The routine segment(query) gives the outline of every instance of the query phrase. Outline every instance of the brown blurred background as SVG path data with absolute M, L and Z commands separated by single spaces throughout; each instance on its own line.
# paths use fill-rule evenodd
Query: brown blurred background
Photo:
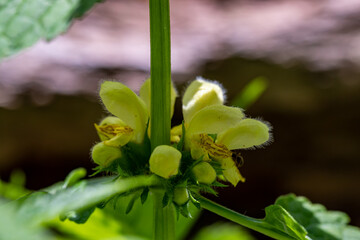
M 350 215 L 353 225 L 360 226 L 360 128 L 356 126 L 360 121 L 360 3 L 356 0 L 289 1 L 273 0 L 240 1 L 232 0 L 172 0 L 171 4 L 172 24 L 172 60 L 173 80 L 181 93 L 188 82 L 199 76 L 221 82 L 228 91 L 228 103 L 232 102 L 245 84 L 255 77 L 262 76 L 269 80 L 269 87 L 261 97 L 245 112 L 252 117 L 260 117 L 273 125 L 274 142 L 266 148 L 254 151 L 243 151 L 245 163 L 241 170 L 247 181 L 236 188 L 223 189 L 216 201 L 240 212 L 256 217 L 262 217 L 264 208 L 275 200 L 278 195 L 292 192 L 299 195 L 305 195 L 313 201 L 324 204 L 328 209 L 345 211 Z M 72 168 L 83 166 L 90 170 L 95 167 L 89 156 L 90 148 L 98 140 L 93 124 L 106 115 L 97 96 L 99 81 L 103 79 L 117 79 L 137 91 L 149 74 L 149 55 L 148 2 L 143 0 L 121 1 L 110 0 L 98 5 L 80 21 L 75 22 L 68 32 L 49 43 L 41 42 L 14 57 L 4 60 L 0 65 L 0 177 L 6 180 L 13 169 L 22 169 L 27 175 L 27 188 L 38 189 L 63 179 Z M 221 219 L 205 211 L 194 229 Z M 181 122 L 180 98 L 173 123 Z M 256 235 L 260 240 L 266 238 Z

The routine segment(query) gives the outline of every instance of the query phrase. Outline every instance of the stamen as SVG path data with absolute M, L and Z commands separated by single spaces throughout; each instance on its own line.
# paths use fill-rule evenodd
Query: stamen
M 209 155 L 213 157 L 218 159 L 221 158 L 225 158 L 232 157 L 232 153 L 225 145 L 221 144 L 216 144 L 210 136 L 207 135 L 209 134 L 199 134 L 200 140 L 200 145 L 205 151 L 209 153 Z
M 128 135 L 132 133 L 133 131 L 133 129 L 128 126 L 122 126 L 118 124 L 109 124 L 100 126 L 96 124 L 94 124 L 95 127 L 99 133 L 100 134 L 110 139 L 114 137 L 122 134 L 124 135 Z

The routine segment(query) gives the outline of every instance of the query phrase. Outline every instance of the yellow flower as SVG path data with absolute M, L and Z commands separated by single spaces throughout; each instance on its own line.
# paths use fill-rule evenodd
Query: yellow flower
M 142 143 L 145 133 L 145 131 L 150 114 L 150 94 L 150 78 L 142 84 L 140 91 L 140 97 L 136 95 L 133 91 L 123 84 L 119 82 L 106 81 L 101 85 L 100 96 L 107 110 L 117 117 L 110 116 L 104 119 L 99 125 L 95 124 L 97 130 L 100 138 L 107 146 L 124 146 L 130 141 L 137 143 Z M 173 114 L 173 110 L 177 93 L 173 86 L 171 89 L 171 102 L 172 106 L 171 110 L 171 114 Z
M 100 138 L 111 140 L 106 143 L 115 142 L 118 142 L 112 138 L 118 138 L 122 139 L 121 143 L 117 146 L 122 146 L 131 140 L 137 143 L 142 143 L 149 116 L 149 114 L 144 101 L 133 92 L 133 91 L 123 84 L 119 82 L 106 81 L 102 83 L 100 90 L 100 97 L 105 106 L 108 111 L 118 118 L 107 118 L 103 120 L 97 128 Z M 131 134 L 131 138 L 127 137 Z
M 269 140 L 269 127 L 264 123 L 258 120 L 246 118 L 243 112 L 240 108 L 230 107 L 222 105 L 224 101 L 224 96 L 222 88 L 217 84 L 212 82 L 208 82 L 202 79 L 198 79 L 190 84 L 184 95 L 183 101 L 185 104 L 183 107 L 184 116 L 188 116 L 185 120 L 186 133 L 185 131 L 185 149 L 191 151 L 191 155 L 193 159 L 202 159 L 208 161 L 214 160 L 220 163 L 223 170 L 223 176 L 231 183 L 236 186 L 238 182 L 246 180 L 241 175 L 238 169 L 235 159 L 237 155 L 231 150 L 240 149 L 246 149 L 261 145 L 265 143 Z

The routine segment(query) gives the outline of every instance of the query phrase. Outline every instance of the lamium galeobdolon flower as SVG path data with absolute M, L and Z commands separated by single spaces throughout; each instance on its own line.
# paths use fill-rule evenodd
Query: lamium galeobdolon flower
M 92 157 L 95 163 L 99 165 L 101 169 L 107 169 L 117 160 L 118 166 L 114 166 L 116 171 L 118 167 L 122 167 L 131 172 L 140 172 L 130 168 L 139 167 L 139 159 L 148 158 L 149 146 L 147 135 L 148 124 L 150 115 L 150 78 L 142 86 L 140 90 L 140 96 L 137 96 L 133 91 L 123 84 L 119 82 L 109 81 L 105 81 L 101 84 L 100 95 L 102 101 L 106 109 L 115 116 L 105 117 L 99 124 L 94 125 L 102 142 L 95 145 L 92 151 Z M 172 110 L 174 105 L 177 92 L 173 87 L 171 92 L 172 106 Z M 130 155 L 134 155 L 132 160 Z M 140 168 L 145 168 L 145 166 L 140 166 Z M 132 152 L 129 153 L 129 147 Z
M 238 149 L 247 149 L 262 145 L 270 139 L 269 128 L 266 124 L 258 120 L 246 118 L 243 112 L 240 108 L 224 106 L 225 96 L 222 87 L 217 83 L 198 78 L 189 85 L 184 94 L 183 99 L 183 107 L 184 123 L 186 131 L 185 136 L 185 149 L 191 151 L 192 158 L 196 160 L 201 159 L 208 163 L 212 161 L 218 162 L 221 166 L 223 175 L 227 181 L 236 186 L 238 182 L 245 180 L 240 173 L 237 166 L 237 159 L 239 155 Z M 205 173 L 214 176 L 214 172 L 208 164 L 203 164 L 194 167 L 193 172 L 198 175 L 199 181 L 210 182 L 212 178 L 206 179 Z
M 176 209 L 186 217 L 189 201 L 196 203 L 196 194 L 202 191 L 215 193 L 212 187 L 224 185 L 217 180 L 225 180 L 236 186 L 238 182 L 244 180 L 238 169 L 238 159 L 242 159 L 239 150 L 252 148 L 263 145 L 270 139 L 269 126 L 257 119 L 246 118 L 241 108 L 224 106 L 225 96 L 223 88 L 218 83 L 198 78 L 186 88 L 183 97 L 183 124 L 171 128 L 171 146 L 165 145 L 158 146 L 151 152 L 149 136 L 152 132 L 149 128 L 151 99 L 150 80 L 145 81 L 139 92 L 139 96 L 122 83 L 111 81 L 106 81 L 101 84 L 100 96 L 105 108 L 114 116 L 108 116 L 95 126 L 101 141 L 93 147 L 92 154 L 94 162 L 98 164 L 98 172 L 105 171 L 115 173 L 122 177 L 137 175 L 155 174 L 162 180 L 165 191 L 163 203 L 173 202 Z M 171 94 L 171 118 L 174 112 L 174 106 L 177 93 L 172 85 Z

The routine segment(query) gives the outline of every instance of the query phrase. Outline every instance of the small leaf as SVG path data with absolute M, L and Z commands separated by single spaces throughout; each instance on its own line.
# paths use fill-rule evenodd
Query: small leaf
M 87 173 L 86 169 L 82 168 L 78 168 L 73 170 L 67 175 L 67 176 L 64 183 L 63 188 L 71 187 L 72 186 L 76 183 L 81 179 L 85 177 Z
M 141 202 L 143 205 L 146 201 L 148 197 L 149 193 L 149 188 L 145 187 L 147 188 L 144 188 L 143 193 L 142 191 L 140 198 L 141 198 Z
M 218 192 L 216 191 L 211 187 L 207 185 L 203 184 L 199 184 L 200 189 L 203 191 L 214 195 L 217 196 Z
M 166 191 L 165 193 L 162 200 L 162 206 L 163 208 L 167 206 L 170 202 L 170 197 L 168 193 Z
M 220 182 L 216 181 L 212 183 L 211 186 L 216 187 L 228 187 L 228 185 L 226 185 Z
M 194 197 L 192 192 L 189 191 L 189 194 L 190 200 L 197 209 L 201 209 L 201 206 L 199 201 Z
M 67 217 L 69 220 L 79 224 L 82 224 L 86 222 L 94 211 L 95 209 L 95 207 L 91 207 L 83 210 L 72 211 L 67 214 Z
M 189 203 L 185 204 L 181 206 L 179 206 L 179 208 L 181 215 L 182 215 L 186 218 L 192 218 L 191 214 L 189 210 Z
M 125 214 L 129 214 L 131 211 L 133 207 L 135 202 L 138 198 L 139 197 L 138 194 L 134 194 L 130 200 L 128 204 L 126 209 Z

